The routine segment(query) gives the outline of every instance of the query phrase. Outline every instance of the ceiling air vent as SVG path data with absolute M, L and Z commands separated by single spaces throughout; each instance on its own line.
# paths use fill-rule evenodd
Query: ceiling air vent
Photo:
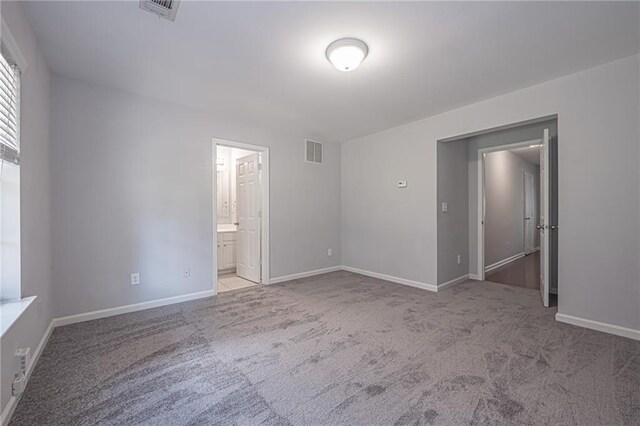
M 309 140 L 306 140 L 305 161 L 310 163 L 323 164 L 323 143 Z
M 160 17 L 167 19 L 174 22 L 180 0 L 139 0 L 139 7 L 144 10 L 148 11 L 155 14 Z

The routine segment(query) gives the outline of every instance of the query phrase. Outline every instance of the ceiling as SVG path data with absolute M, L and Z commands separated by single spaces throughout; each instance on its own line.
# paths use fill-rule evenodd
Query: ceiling
M 526 2 L 354 3 L 326 2 L 321 3 L 213 2 L 182 1 L 175 22 L 160 19 L 138 8 L 138 2 L 55 1 L 29 2 L 25 7 L 52 72 L 67 76 L 210 112 L 220 118 L 272 129 L 289 129 L 317 139 L 340 142 L 359 137 L 630 55 L 640 51 L 639 3 L 585 2 L 530 3 Z M 348 74 L 335 70 L 324 57 L 325 47 L 337 38 L 358 36 L 370 46 L 369 55 L 358 69 Z
M 527 161 L 536 165 L 540 164 L 540 146 L 528 146 L 530 147 L 519 148 L 513 149 L 508 151 L 522 158 Z

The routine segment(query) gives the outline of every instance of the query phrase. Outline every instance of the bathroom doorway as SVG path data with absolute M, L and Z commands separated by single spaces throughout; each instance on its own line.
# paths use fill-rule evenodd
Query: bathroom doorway
M 218 139 L 214 139 L 213 162 L 215 166 L 213 175 L 214 201 L 215 260 L 216 292 L 223 292 L 256 286 L 268 282 L 268 148 Z

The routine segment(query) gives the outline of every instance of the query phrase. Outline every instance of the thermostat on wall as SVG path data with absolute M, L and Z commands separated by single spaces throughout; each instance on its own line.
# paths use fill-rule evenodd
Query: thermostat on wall
M 397 184 L 398 188 L 406 188 L 407 186 L 407 181 L 403 180 L 400 181 L 399 180 Z

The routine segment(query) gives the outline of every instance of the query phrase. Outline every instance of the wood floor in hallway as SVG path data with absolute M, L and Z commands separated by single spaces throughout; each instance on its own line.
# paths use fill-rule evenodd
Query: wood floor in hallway
M 535 289 L 540 289 L 540 251 L 536 251 L 532 253 L 514 261 L 486 274 L 485 280 L 488 281 L 520 287 Z

